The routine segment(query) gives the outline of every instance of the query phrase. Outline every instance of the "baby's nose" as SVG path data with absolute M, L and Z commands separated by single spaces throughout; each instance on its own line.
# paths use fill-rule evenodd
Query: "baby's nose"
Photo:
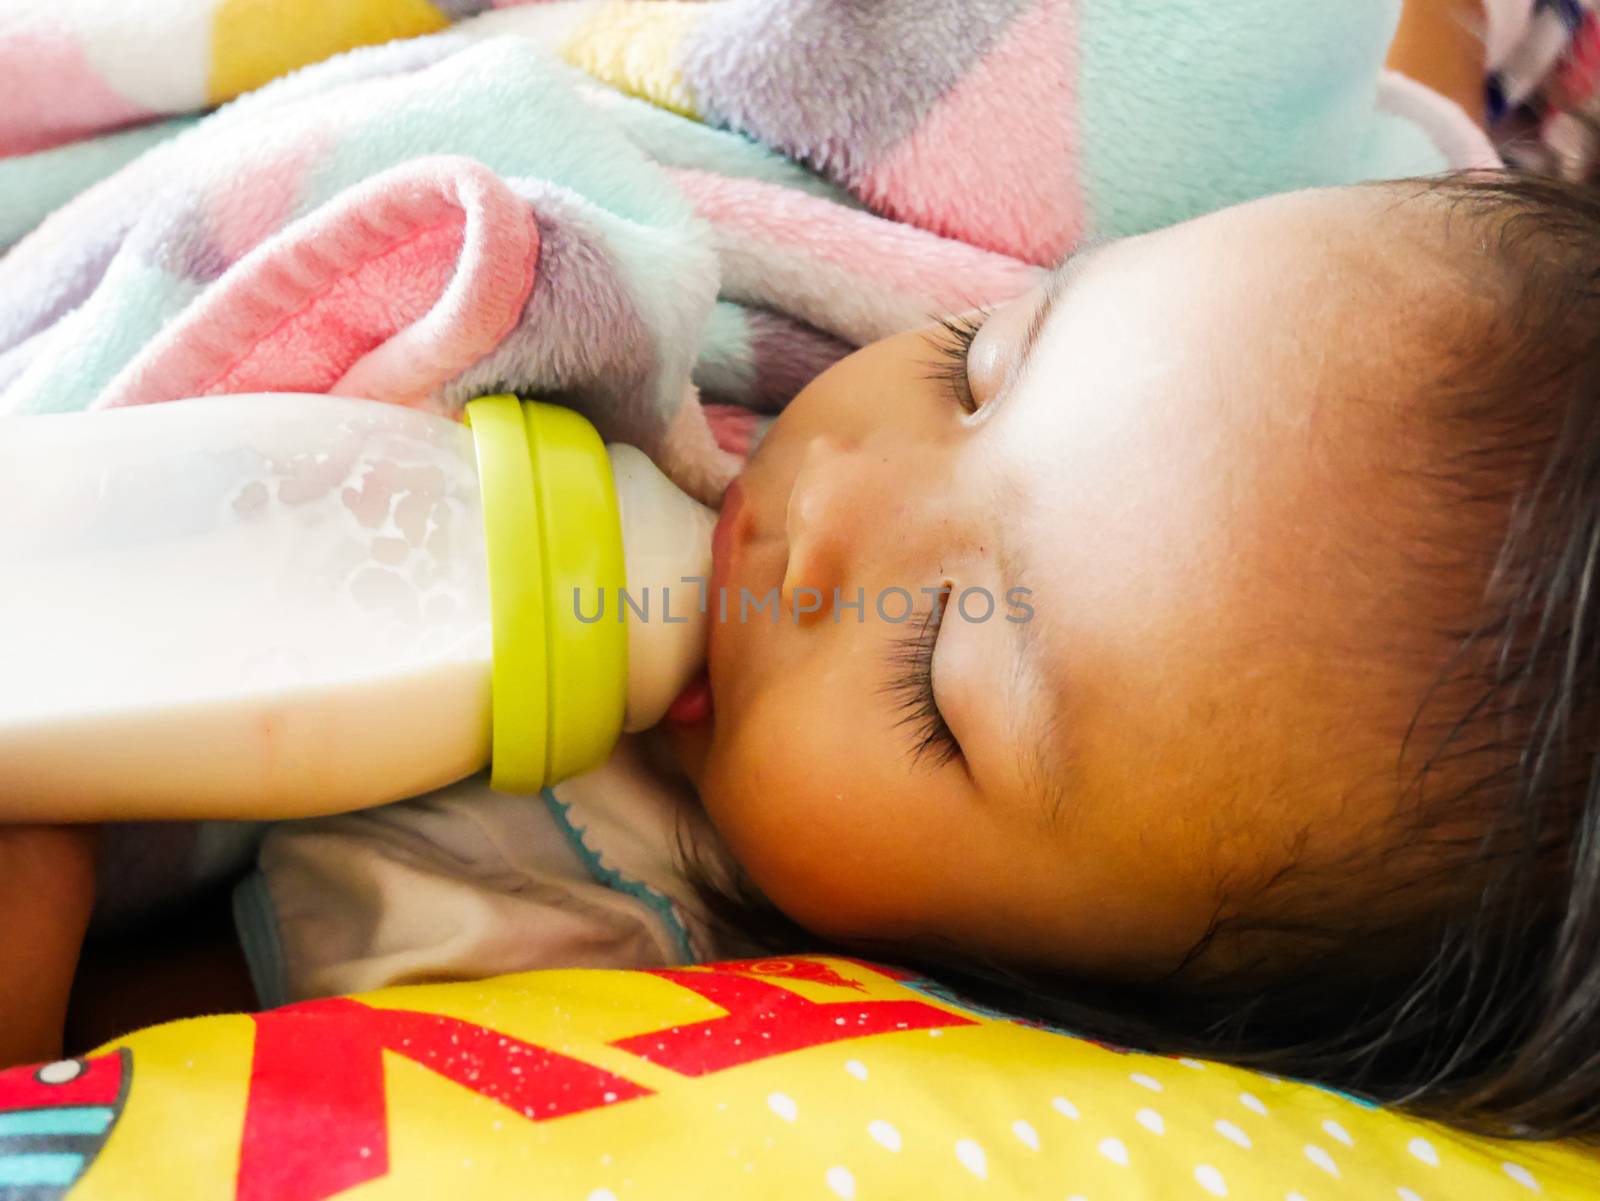
M 847 564 L 848 543 L 855 516 L 850 510 L 851 489 L 848 462 L 852 452 L 841 442 L 827 435 L 818 435 L 807 444 L 787 503 L 786 532 L 789 547 L 788 560 L 782 586 L 782 602 L 792 621 L 802 625 L 812 623 L 831 610 L 836 589 L 842 585 Z

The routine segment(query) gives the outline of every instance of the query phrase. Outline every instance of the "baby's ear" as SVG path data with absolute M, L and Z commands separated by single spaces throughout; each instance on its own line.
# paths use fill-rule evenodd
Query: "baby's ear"
M 741 132 L 847 187 L 881 214 L 1036 263 L 1052 263 L 1085 236 L 1137 233 L 1265 193 L 1363 179 L 1376 167 L 1389 174 L 1424 173 L 1446 165 L 1428 137 L 1378 112 L 1380 69 L 1399 16 L 1400 0 L 848 0 L 725 0 L 712 5 L 630 5 L 629 21 L 611 31 L 639 53 L 575 55 L 592 70 L 602 61 L 670 60 L 674 107 Z

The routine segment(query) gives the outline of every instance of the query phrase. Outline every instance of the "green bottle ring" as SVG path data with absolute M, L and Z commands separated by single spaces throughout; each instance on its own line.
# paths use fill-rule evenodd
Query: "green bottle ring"
M 473 432 L 482 494 L 492 631 L 491 788 L 529 796 L 557 781 L 600 765 L 619 738 L 626 708 L 627 642 L 619 606 L 626 581 L 619 508 L 608 457 L 596 429 L 580 415 L 568 408 L 501 395 L 476 399 L 466 406 L 466 419 Z

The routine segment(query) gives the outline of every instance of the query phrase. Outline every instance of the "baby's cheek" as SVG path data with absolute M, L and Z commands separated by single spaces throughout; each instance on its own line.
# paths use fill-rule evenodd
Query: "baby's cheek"
M 883 878 L 883 865 L 894 858 L 893 835 L 882 810 L 873 804 L 870 775 L 860 757 L 797 736 L 792 723 L 786 738 L 782 724 L 758 735 L 746 727 L 741 736 L 723 741 L 708 764 L 702 800 L 731 851 L 762 893 L 794 920 L 820 934 L 841 937 L 882 934 L 902 924 L 896 910 L 902 891 Z

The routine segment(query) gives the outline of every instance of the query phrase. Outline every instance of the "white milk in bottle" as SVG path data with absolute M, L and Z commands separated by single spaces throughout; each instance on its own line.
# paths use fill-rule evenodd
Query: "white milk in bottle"
M 481 770 L 490 758 L 492 634 L 482 506 L 472 430 L 450 418 L 375 402 L 287 394 L 199 399 L 90 414 L 0 419 L 0 821 L 209 817 L 286 817 L 353 809 L 423 792 Z M 623 527 L 652 529 L 624 548 L 630 571 L 646 557 L 660 577 L 708 574 L 711 514 L 670 486 L 637 450 L 610 448 L 641 497 Z M 700 662 L 705 619 L 691 610 L 689 623 L 628 630 L 636 678 L 630 729 L 654 720 Z

